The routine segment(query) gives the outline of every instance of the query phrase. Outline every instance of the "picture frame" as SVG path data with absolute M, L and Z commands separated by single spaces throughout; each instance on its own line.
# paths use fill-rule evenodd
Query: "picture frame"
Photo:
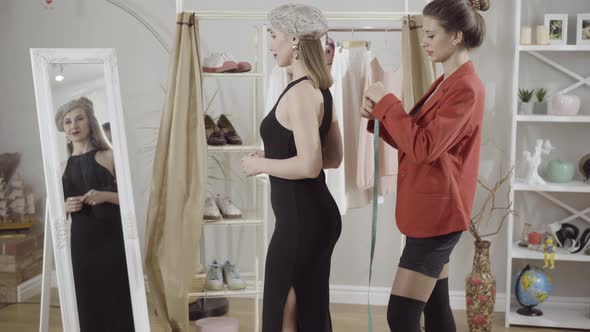
M 548 32 L 549 36 L 548 40 L 550 45 L 567 45 L 568 19 L 568 14 L 545 14 L 544 19 L 544 24 Z
M 590 45 L 590 13 L 581 13 L 577 15 L 576 44 L 579 45 Z

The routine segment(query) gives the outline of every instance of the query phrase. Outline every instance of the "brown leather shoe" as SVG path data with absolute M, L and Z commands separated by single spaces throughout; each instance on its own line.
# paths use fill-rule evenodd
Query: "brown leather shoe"
M 205 131 L 207 144 L 215 146 L 223 145 L 228 144 L 223 134 L 220 129 L 215 122 L 209 115 L 205 115 L 204 117 Z
M 219 127 L 228 144 L 235 145 L 242 145 L 242 140 L 229 120 L 226 116 L 222 114 L 218 120 L 217 124 Z

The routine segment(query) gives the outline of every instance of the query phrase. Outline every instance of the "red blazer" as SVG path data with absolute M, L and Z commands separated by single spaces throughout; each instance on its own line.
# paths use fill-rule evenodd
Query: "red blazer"
M 419 238 L 431 237 L 468 229 L 476 189 L 484 108 L 485 90 L 471 62 L 467 62 L 445 80 L 441 77 L 431 86 L 428 92 L 414 107 L 411 114 L 430 96 L 440 83 L 439 88 L 430 99 L 412 116 L 404 111 L 402 104 L 393 94 L 386 95 L 374 107 L 373 116 L 381 122 L 380 137 L 399 151 L 398 156 L 399 169 L 397 182 L 396 221 L 401 232 L 407 236 Z M 367 129 L 372 132 L 374 123 L 370 121 Z

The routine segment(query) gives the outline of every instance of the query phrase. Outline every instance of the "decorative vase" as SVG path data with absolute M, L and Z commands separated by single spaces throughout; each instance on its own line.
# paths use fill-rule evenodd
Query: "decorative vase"
M 575 173 L 575 168 L 573 163 L 568 161 L 555 160 L 551 160 L 548 165 L 547 172 L 547 176 L 549 181 L 557 183 L 567 183 L 573 180 Z
M 470 332 L 488 332 L 492 331 L 496 293 L 496 281 L 490 270 L 490 257 L 489 255 L 490 241 L 475 241 L 475 252 L 473 262 L 472 272 L 466 277 L 466 293 L 467 315 L 468 324 Z
M 532 102 L 521 102 L 519 106 L 519 111 L 518 113 L 522 115 L 532 115 L 533 113 L 534 103 Z
M 548 114 L 552 115 L 573 116 L 578 114 L 581 104 L 580 96 L 572 95 L 558 94 L 553 96 L 549 99 Z

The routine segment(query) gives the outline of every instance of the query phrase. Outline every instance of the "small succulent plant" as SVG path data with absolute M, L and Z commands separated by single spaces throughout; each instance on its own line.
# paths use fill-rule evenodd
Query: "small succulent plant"
M 548 91 L 544 88 L 540 88 L 535 91 L 535 95 L 539 103 L 540 102 L 544 102 Z
M 520 100 L 524 103 L 526 103 L 530 102 L 533 96 L 534 91 L 532 90 L 523 89 L 519 89 L 519 96 Z

